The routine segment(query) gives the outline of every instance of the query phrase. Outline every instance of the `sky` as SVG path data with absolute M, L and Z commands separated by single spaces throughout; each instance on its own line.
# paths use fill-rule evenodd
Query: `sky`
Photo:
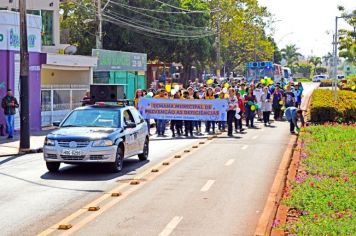
M 354 9 L 356 9 L 356 0 L 258 0 L 261 5 L 267 7 L 268 11 L 274 15 L 275 22 L 273 25 L 275 29 L 274 38 L 279 48 L 283 48 L 288 44 L 296 44 L 299 49 L 299 52 L 305 56 L 319 56 L 321 57 L 332 51 L 332 38 L 335 31 L 335 17 L 341 15 L 336 6 L 341 5 L 345 7 L 346 11 L 350 12 Z M 339 28 L 343 28 L 350 29 L 343 19 L 339 19 L 338 22 Z

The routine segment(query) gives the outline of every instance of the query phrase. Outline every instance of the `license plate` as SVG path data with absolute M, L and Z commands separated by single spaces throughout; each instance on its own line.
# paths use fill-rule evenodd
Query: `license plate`
M 81 156 L 82 154 L 81 150 L 71 149 L 66 149 L 62 151 L 62 155 L 75 156 Z

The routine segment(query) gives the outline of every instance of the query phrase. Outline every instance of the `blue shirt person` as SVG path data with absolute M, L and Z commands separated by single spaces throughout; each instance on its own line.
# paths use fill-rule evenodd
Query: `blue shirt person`
M 300 118 L 303 127 L 304 125 L 304 120 L 302 112 L 303 111 L 295 107 L 287 107 L 285 111 L 285 115 L 288 122 L 289 120 L 290 126 L 290 130 L 291 134 L 295 134 L 294 128 L 295 129 L 296 127 L 297 131 L 298 133 L 300 128 L 297 123 L 297 122 Z

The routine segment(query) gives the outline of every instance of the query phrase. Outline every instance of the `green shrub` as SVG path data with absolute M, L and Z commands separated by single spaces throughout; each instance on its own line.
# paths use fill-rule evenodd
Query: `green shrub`
M 352 123 L 356 122 L 356 93 L 349 91 L 338 91 L 338 97 L 337 101 L 334 101 L 334 95 L 333 91 L 329 90 L 318 89 L 313 92 L 311 100 L 309 118 L 311 122 L 319 123 L 328 122 L 352 122 Z
M 343 90 L 348 90 L 355 91 L 356 93 L 356 75 L 354 74 L 352 74 L 348 76 L 347 75 L 346 79 L 342 80 L 338 83 L 338 87 Z

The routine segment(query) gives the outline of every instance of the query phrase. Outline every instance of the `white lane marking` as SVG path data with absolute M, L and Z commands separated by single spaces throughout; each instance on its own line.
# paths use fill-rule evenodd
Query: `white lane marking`
M 230 166 L 234 161 L 234 159 L 232 159 L 228 160 L 225 164 L 225 166 Z
M 201 191 L 204 192 L 208 191 L 213 184 L 214 184 L 215 180 L 208 180 L 206 184 L 201 188 Z
M 175 216 L 166 226 L 163 231 L 158 235 L 161 236 L 166 236 L 170 235 L 177 226 L 181 221 L 184 218 L 181 216 Z
M 245 145 L 240 149 L 244 150 L 248 148 L 248 145 Z
M 258 135 L 256 135 L 251 138 L 253 139 L 257 139 L 258 137 Z

